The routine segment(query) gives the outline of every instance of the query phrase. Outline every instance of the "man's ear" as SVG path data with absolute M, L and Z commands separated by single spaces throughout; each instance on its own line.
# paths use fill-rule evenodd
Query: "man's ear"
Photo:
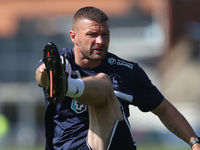
M 72 30 L 70 30 L 70 37 L 73 43 L 76 44 L 77 43 L 76 36 L 76 32 Z

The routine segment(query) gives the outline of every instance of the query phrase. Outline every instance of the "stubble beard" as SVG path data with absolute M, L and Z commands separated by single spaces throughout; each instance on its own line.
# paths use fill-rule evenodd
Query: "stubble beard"
M 93 50 L 89 52 L 87 51 L 89 53 L 85 53 L 82 51 L 80 51 L 84 58 L 91 61 L 101 61 L 105 59 L 107 54 L 107 49 L 109 48 L 104 49 L 106 50 L 104 54 L 96 56 L 93 56 L 93 54 L 94 50 L 92 49 Z

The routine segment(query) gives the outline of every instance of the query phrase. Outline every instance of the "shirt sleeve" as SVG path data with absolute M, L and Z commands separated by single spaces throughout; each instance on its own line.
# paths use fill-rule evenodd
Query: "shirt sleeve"
M 36 71 L 38 67 L 43 63 L 42 59 L 41 59 L 36 66 Z
M 140 66 L 138 66 L 135 68 L 134 77 L 133 85 L 134 87 L 134 95 L 133 105 L 137 106 L 141 111 L 146 112 L 150 111 L 157 107 L 159 105 L 160 105 L 164 98 L 164 97 L 158 89 L 153 85 L 151 81 L 148 77 L 146 73 L 144 71 Z

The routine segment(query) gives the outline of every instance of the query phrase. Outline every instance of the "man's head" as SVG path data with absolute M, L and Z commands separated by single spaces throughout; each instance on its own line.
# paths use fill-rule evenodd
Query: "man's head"
M 101 10 L 95 7 L 87 6 L 89 7 L 84 7 L 79 9 L 75 14 L 73 18 L 73 28 L 74 30 L 74 25 L 76 25 L 76 22 L 80 19 L 85 19 L 94 21 L 99 23 L 107 21 L 109 22 L 107 15 Z
M 70 32 L 70 36 L 74 44 L 75 56 L 75 60 L 78 65 L 85 67 L 93 67 L 98 66 L 101 62 L 106 56 L 108 49 L 110 38 L 109 23 L 107 15 L 102 11 L 97 8 L 93 7 L 86 7 L 79 9 L 75 14 L 73 20 L 73 28 Z

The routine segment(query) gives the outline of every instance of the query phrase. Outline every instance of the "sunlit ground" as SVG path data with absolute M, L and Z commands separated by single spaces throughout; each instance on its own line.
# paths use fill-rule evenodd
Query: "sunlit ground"
M 188 150 L 192 149 L 188 146 L 189 147 L 185 146 L 171 146 L 155 145 L 149 144 L 141 145 L 142 144 L 138 145 L 137 150 Z M 37 146 L 33 147 L 0 147 L 1 150 L 43 150 L 45 149 L 44 146 Z

